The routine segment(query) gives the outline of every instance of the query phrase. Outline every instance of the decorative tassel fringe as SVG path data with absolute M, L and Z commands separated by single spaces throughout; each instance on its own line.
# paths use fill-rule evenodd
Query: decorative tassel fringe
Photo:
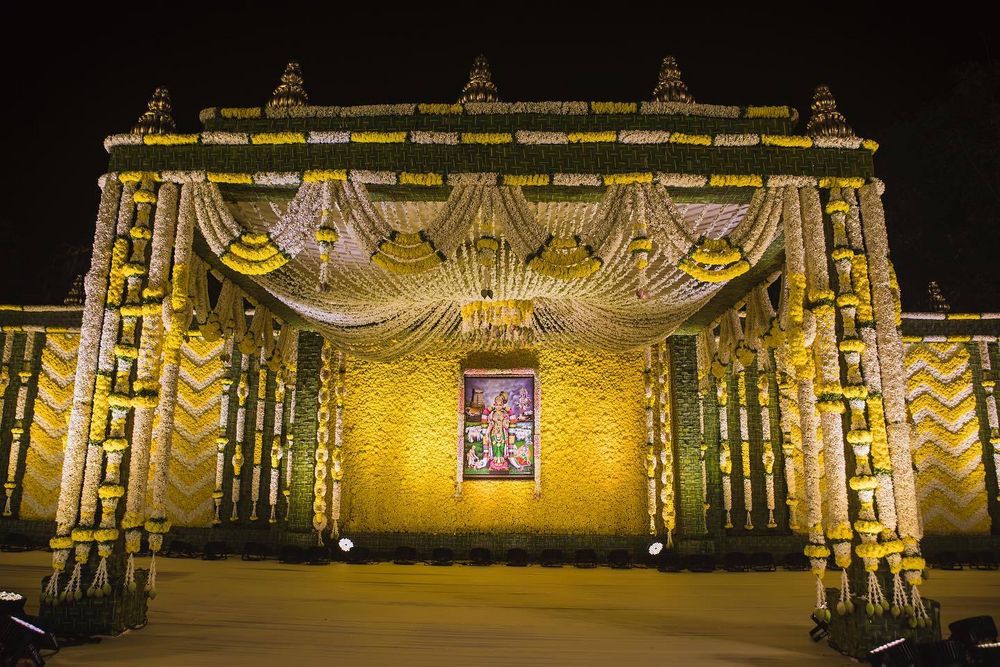
M 92 582 L 87 591 L 88 596 L 100 598 L 111 593 L 111 587 L 109 581 L 107 567 L 107 557 L 102 556 L 100 560 Z
M 908 607 L 909 603 L 904 585 L 900 573 L 896 572 L 893 576 L 893 606 L 892 611 L 893 615 L 898 617 Z
M 214 498 L 214 515 L 213 524 L 217 525 L 221 523 L 220 512 L 221 508 L 222 500 L 221 498 Z
M 841 580 L 840 597 L 836 608 L 838 615 L 843 615 L 854 612 L 853 595 L 850 586 L 849 577 L 846 569 L 841 570 Z
M 156 553 L 154 552 L 151 557 L 148 576 L 145 587 L 145 590 L 151 599 L 156 598 Z
M 5 506 L 3 512 L 3 516 L 12 516 L 12 491 L 7 489 L 6 494 L 6 499 Z
M 82 595 L 80 588 L 82 564 L 77 561 L 61 597 L 66 601 L 72 601 L 81 599 Z
M 748 530 L 752 530 L 754 528 L 750 511 L 746 511 L 746 520 L 744 528 Z
M 59 596 L 59 578 L 62 573 L 59 569 L 54 569 L 52 574 L 43 592 L 43 597 L 52 602 L 58 601 Z
M 873 603 L 876 607 L 881 607 L 884 612 L 890 610 L 890 606 L 882 590 L 875 572 L 869 572 L 867 580 L 868 600 Z
M 727 528 L 731 528 L 733 527 L 731 515 L 731 511 L 730 509 L 726 509 L 726 520 L 725 527 Z
M 128 592 L 135 592 L 136 588 L 135 577 L 134 553 L 128 553 L 126 565 L 126 569 L 123 581 L 123 589 Z
M 338 519 L 333 519 L 331 528 L 330 532 L 332 540 L 337 540 L 339 537 L 339 526 Z
M 930 625 L 931 621 L 930 617 L 923 603 L 918 587 L 914 584 L 911 588 L 911 597 L 913 613 L 910 623 L 911 627 L 925 627 Z
M 667 545 L 666 545 L 668 549 L 672 549 L 673 547 L 673 542 L 672 535 L 673 529 L 668 529 L 667 536 Z
M 277 506 L 275 502 L 270 505 L 270 513 L 268 522 L 272 524 L 277 523 L 276 508 Z
M 257 521 L 259 518 L 257 512 L 257 504 L 255 501 L 252 505 L 252 509 L 250 517 L 251 522 L 252 521 Z
M 823 620 L 828 620 L 829 616 L 829 611 L 827 608 L 827 603 L 826 594 L 822 578 L 822 574 L 818 573 L 816 575 L 816 606 L 814 614 Z
M 777 524 L 774 515 L 774 508 L 769 509 L 767 526 L 769 528 L 776 528 Z

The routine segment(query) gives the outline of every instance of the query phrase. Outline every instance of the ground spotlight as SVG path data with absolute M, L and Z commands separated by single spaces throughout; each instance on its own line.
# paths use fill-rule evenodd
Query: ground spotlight
M 597 566 L 597 557 L 596 552 L 592 549 L 578 549 L 575 554 L 575 566 L 579 568 L 593 568 Z
M 0 615 L 0 664 L 7 665 L 42 667 L 45 661 L 39 651 L 40 647 L 59 650 L 54 638 L 43 629 L 24 619 L 10 614 Z
M 986 643 L 995 643 L 998 639 L 998 631 L 993 618 L 987 615 L 983 615 L 959 620 L 949 624 L 950 638 L 961 643 L 970 649 Z

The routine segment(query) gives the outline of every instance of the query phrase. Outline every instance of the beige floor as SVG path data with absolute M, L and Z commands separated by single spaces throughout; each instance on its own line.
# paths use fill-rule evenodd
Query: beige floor
M 276 563 L 212 562 L 162 559 L 159 563 L 160 596 L 152 603 L 148 627 L 92 646 L 66 649 L 49 663 L 53 665 L 139 664 L 146 665 L 366 665 L 571 664 L 650 665 L 729 664 L 758 665 L 847 663 L 823 644 L 814 644 L 806 637 L 812 589 L 807 573 L 718 574 L 663 574 L 647 570 L 628 571 L 490 567 L 486 568 L 376 565 L 284 566 Z M 1000 572 L 935 572 L 924 593 L 943 602 L 946 623 L 965 616 L 987 613 L 1000 618 Z M 47 570 L 47 553 L 0 554 L 0 587 L 27 593 L 30 610 L 37 609 L 38 582 Z

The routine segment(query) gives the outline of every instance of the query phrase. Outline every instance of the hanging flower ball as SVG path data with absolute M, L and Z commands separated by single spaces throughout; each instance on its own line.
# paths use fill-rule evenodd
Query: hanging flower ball
M 348 538 L 341 538 L 338 543 L 339 548 L 344 552 L 348 552 L 354 547 L 353 541 Z
M 655 556 L 661 553 L 663 549 L 663 543 L 659 542 L 654 542 L 649 546 L 648 551 L 650 555 Z

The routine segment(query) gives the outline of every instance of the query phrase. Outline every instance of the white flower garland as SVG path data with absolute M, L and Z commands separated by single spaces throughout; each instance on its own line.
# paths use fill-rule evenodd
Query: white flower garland
M 239 511 L 238 506 L 241 493 L 241 475 L 244 462 L 244 456 L 243 452 L 245 439 L 246 417 L 246 402 L 249 395 L 249 381 L 248 376 L 250 354 L 241 353 L 240 371 L 237 386 L 238 405 L 237 409 L 235 442 L 231 459 L 232 473 L 230 500 L 232 505 L 230 521 L 234 522 L 239 520 Z
M 830 551 L 826 545 L 823 528 L 823 497 L 821 491 L 819 462 L 820 450 L 816 435 L 819 427 L 816 412 L 813 357 L 808 351 L 804 333 L 805 279 L 806 268 L 802 216 L 799 194 L 794 186 L 788 185 L 783 200 L 783 213 L 786 259 L 786 288 L 785 297 L 787 320 L 784 355 L 795 377 L 802 443 L 805 498 L 807 506 L 806 521 L 809 533 L 809 542 L 803 551 L 809 559 L 815 580 L 817 618 L 830 619 L 823 580 Z
M 740 368 L 736 372 L 739 424 L 740 429 L 739 450 L 741 458 L 741 470 L 745 516 L 745 529 L 750 530 L 754 528 L 752 519 L 753 499 L 753 492 L 749 435 L 748 399 L 746 383 L 746 368 Z
M 995 473 L 1000 485 L 1000 424 L 998 424 L 998 413 L 996 399 L 996 381 L 992 374 L 992 365 L 987 341 L 978 341 L 976 345 L 980 362 L 981 374 L 983 378 L 982 384 L 986 398 L 986 405 L 989 430 L 989 443 L 995 467 Z
M 330 531 L 333 539 L 337 539 L 339 535 L 339 529 L 341 502 L 341 483 L 343 475 L 342 460 L 343 428 L 343 415 L 345 392 L 346 359 L 343 352 L 337 351 L 335 360 L 336 372 L 334 391 L 334 429 L 333 446 L 330 459 L 331 492 L 330 509 Z
M 909 439 L 909 428 L 906 419 L 904 368 L 901 337 L 896 325 L 895 302 L 891 287 L 887 236 L 883 209 L 877 184 L 869 184 L 859 189 L 862 227 L 868 262 L 868 272 L 871 288 L 888 447 L 892 465 L 892 478 L 898 531 L 905 547 L 902 565 L 907 582 L 911 585 L 912 604 L 918 621 L 927 617 L 920 599 L 918 587 L 922 580 L 923 560 L 920 556 L 919 541 L 922 537 Z
M 73 543 L 71 532 L 78 519 L 86 467 L 89 462 L 101 448 L 90 445 L 88 436 L 95 395 L 95 379 L 97 374 L 100 340 L 104 329 L 105 305 L 115 232 L 115 224 L 120 207 L 130 206 L 134 185 L 124 188 L 117 178 L 105 178 L 103 184 L 92 249 L 92 263 L 84 281 L 86 299 L 82 315 L 78 362 L 76 368 L 73 405 L 69 423 L 61 477 L 61 488 L 56 515 L 56 536 L 49 541 L 53 552 L 53 573 L 43 593 L 48 600 L 54 600 L 60 595 L 59 578 L 66 566 Z
M 653 357 L 654 353 L 652 346 L 647 346 L 644 350 L 644 365 L 643 369 L 644 389 L 644 409 L 646 432 L 646 446 L 645 469 L 647 481 L 647 512 L 649 519 L 649 532 L 652 536 L 656 532 L 655 517 L 657 508 L 656 489 L 656 466 L 657 462 L 654 447 L 654 412 L 657 399 L 654 395 Z
M 282 444 L 282 437 L 284 430 L 284 406 L 286 394 L 286 387 L 281 373 L 275 378 L 274 399 L 273 426 L 270 447 L 270 474 L 268 500 L 270 508 L 268 523 L 272 524 L 277 523 L 277 505 L 281 467 L 281 459 L 283 455 Z
M 670 403 L 667 374 L 669 365 L 669 358 L 667 354 L 666 342 L 657 345 L 658 389 L 660 481 L 661 485 L 660 497 L 661 505 L 661 516 L 667 535 L 667 546 L 673 548 L 673 534 L 676 527 L 676 513 L 674 479 L 674 465 L 670 424 L 668 414 Z
M 258 521 L 258 505 L 260 496 L 261 474 L 263 455 L 264 421 L 265 417 L 267 380 L 266 351 L 262 347 L 258 360 L 258 372 L 255 414 L 254 445 L 252 459 L 251 500 L 251 510 L 250 521 Z

